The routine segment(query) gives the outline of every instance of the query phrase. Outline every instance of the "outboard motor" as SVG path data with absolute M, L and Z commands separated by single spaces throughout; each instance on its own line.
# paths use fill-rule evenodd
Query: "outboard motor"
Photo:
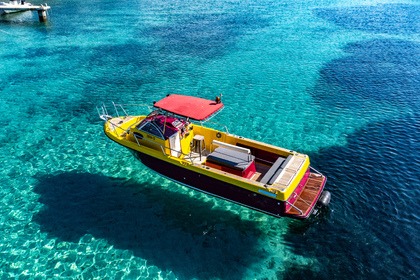
M 331 193 L 328 191 L 324 191 L 321 195 L 318 201 L 318 203 L 320 206 L 324 206 L 326 207 L 330 203 L 331 197 Z

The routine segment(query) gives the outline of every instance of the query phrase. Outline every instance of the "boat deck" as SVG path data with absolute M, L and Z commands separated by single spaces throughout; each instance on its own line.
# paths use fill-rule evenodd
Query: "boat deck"
M 321 175 L 315 173 L 311 173 L 305 186 L 301 193 L 293 205 L 286 213 L 290 215 L 301 215 L 302 213 L 306 215 L 310 209 L 313 201 L 316 201 L 316 197 L 321 194 L 320 193 L 325 181 L 325 177 Z M 298 208 L 303 212 L 301 213 L 296 209 Z
M 256 171 L 254 174 L 250 179 L 254 181 L 260 182 L 264 175 L 270 170 L 271 166 L 271 165 L 266 164 L 256 161 L 255 162 Z M 208 154 L 210 154 L 206 151 L 204 151 L 200 157 L 200 153 L 192 152 L 183 158 L 186 160 L 190 160 L 195 164 L 202 164 L 206 162 Z
M 109 122 L 108 129 L 113 132 L 119 137 L 123 137 L 126 135 L 126 131 L 130 122 L 130 121 L 134 121 L 136 119 L 133 117 L 115 117 L 117 118 L 112 118 Z
M 256 162 L 255 164 L 256 168 L 256 172 L 248 179 L 259 182 L 264 175 L 270 168 L 270 166 Z M 189 160 L 195 164 L 203 164 L 206 162 L 208 153 L 207 151 L 203 152 L 201 157 L 199 153 L 193 152 L 184 157 L 185 160 Z
M 256 161 L 256 171 L 262 174 L 262 175 L 266 174 L 268 170 L 269 170 L 271 166 L 267 164 L 264 164 L 260 162 Z

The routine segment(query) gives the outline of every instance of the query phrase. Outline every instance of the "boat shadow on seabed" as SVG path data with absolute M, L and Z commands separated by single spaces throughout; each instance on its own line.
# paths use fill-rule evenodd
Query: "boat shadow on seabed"
M 214 209 L 214 203 L 192 198 L 182 193 L 170 192 L 156 185 L 146 184 L 141 185 L 137 182 L 95 174 L 69 172 L 61 174 L 37 176 L 38 183 L 33 190 L 40 195 L 39 202 L 45 205 L 32 219 L 40 225 L 41 231 L 48 233 L 49 238 L 57 238 L 62 241 L 78 243 L 81 238 L 87 234 L 106 240 L 117 249 L 131 250 L 135 256 L 146 259 L 149 265 L 155 265 L 164 271 L 171 270 L 182 278 L 193 278 L 198 276 L 205 278 L 222 278 L 229 274 L 238 279 L 257 256 L 263 257 L 263 251 L 257 248 L 258 238 L 262 233 L 256 222 L 241 220 L 239 215 L 229 211 Z

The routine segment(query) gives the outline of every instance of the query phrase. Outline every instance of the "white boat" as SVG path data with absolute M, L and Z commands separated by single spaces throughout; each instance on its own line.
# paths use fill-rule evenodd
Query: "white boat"
M 18 1 L 14 0 L 10 0 L 7 4 L 7 2 L 0 2 L 0 14 L 4 14 L 22 12 L 27 11 L 32 9 L 33 7 L 34 6 L 30 3 L 23 1 L 25 0 Z

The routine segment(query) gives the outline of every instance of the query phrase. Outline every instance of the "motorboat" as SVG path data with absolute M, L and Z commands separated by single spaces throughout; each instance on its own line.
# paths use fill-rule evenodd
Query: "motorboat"
M 5 14 L 12 13 L 23 12 L 31 9 L 34 6 L 30 3 L 26 2 L 22 0 L 22 1 L 11 0 L 8 2 L 0 2 L 0 14 Z
M 299 219 L 306 219 L 316 212 L 319 207 L 330 202 L 331 194 L 324 189 L 327 179 L 324 175 L 312 167 L 308 155 L 255 140 L 232 134 L 226 129 L 219 129 L 208 126 L 207 122 L 224 108 L 221 98 L 209 99 L 178 94 L 171 94 L 158 101 L 153 103 L 148 114 L 140 115 L 129 115 L 124 105 L 113 103 L 114 115 L 109 114 L 106 106 L 97 109 L 100 116 L 104 121 L 104 131 L 107 137 L 131 151 L 144 165 L 163 176 L 180 184 L 191 188 L 262 212 L 277 217 L 287 217 Z

